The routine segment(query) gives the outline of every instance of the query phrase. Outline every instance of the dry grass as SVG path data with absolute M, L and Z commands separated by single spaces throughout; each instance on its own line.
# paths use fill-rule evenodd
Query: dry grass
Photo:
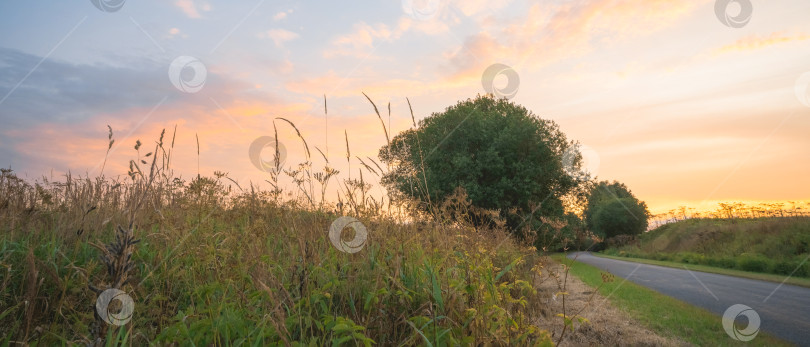
M 132 231 L 142 239 L 136 250 L 130 230 L 85 217 L 83 234 L 57 226 L 50 217 L 70 214 L 72 206 L 58 203 L 65 211 L 43 207 L 29 216 L 5 214 L 18 220 L 16 229 L 3 230 L 1 264 L 11 266 L 10 280 L 0 295 L 3 302 L 2 331 L 8 342 L 101 344 L 105 341 L 151 342 L 160 344 L 191 339 L 198 343 L 234 344 L 243 339 L 258 343 L 290 343 L 294 341 L 321 344 L 346 338 L 361 344 L 372 340 L 379 344 L 421 344 L 427 341 L 462 341 L 499 344 L 510 341 L 543 342 L 542 329 L 530 323 L 535 313 L 521 304 L 535 300 L 530 284 L 534 268 L 541 266 L 539 254 L 517 243 L 504 231 L 476 229 L 470 226 L 414 223 L 402 224 L 384 216 L 358 216 L 372 232 L 363 252 L 351 255 L 337 251 L 323 233 L 337 216 L 322 210 L 304 210 L 294 202 L 277 205 L 263 190 L 230 196 L 221 180 L 202 177 L 184 185 L 172 198 L 151 196 L 158 192 L 169 194 L 169 189 L 151 190 L 142 213 L 137 214 Z M 122 288 L 136 303 L 134 319 L 122 329 L 94 325 L 96 288 Z M 92 202 L 99 206 L 92 213 L 115 213 L 102 203 Z M 43 266 L 55 270 L 54 276 L 42 276 Z M 130 214 L 125 211 L 104 218 L 124 218 Z M 12 266 L 21 258 L 26 260 L 24 269 Z M 98 242 L 116 235 L 107 247 Z M 338 327 L 353 327 L 349 336 Z M 153 205 L 159 201 L 172 207 Z M 25 301 L 25 305 L 6 304 Z
M 561 293 L 560 286 L 556 278 L 566 277 L 566 270 L 563 265 L 556 263 L 550 263 L 545 269 L 550 275 L 545 277 L 537 283 L 539 307 L 541 314 L 537 323 L 539 326 L 550 327 L 550 334 L 556 342 L 563 332 L 564 327 L 563 318 L 557 314 L 564 311 L 576 313 L 587 320 L 582 322 L 575 320 L 573 331 L 567 333 L 558 345 L 563 346 L 681 346 L 690 344 L 684 342 L 663 337 L 648 329 L 611 304 L 607 299 L 596 290 L 572 275 L 567 276 L 565 294 Z

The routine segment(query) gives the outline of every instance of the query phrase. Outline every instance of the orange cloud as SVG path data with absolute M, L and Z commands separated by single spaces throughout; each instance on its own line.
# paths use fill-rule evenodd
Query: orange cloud
M 581 5 L 567 4 L 534 4 L 523 19 L 516 21 L 512 18 L 495 20 L 490 12 L 504 5 L 499 3 L 495 8 L 482 1 L 454 4 L 461 14 L 473 17 L 483 27 L 491 29 L 467 37 L 461 45 L 444 53 L 444 57 L 449 67 L 444 69 L 444 77 L 430 83 L 411 80 L 399 80 L 396 84 L 396 89 L 403 86 L 421 91 L 453 89 L 476 84 L 485 68 L 493 63 L 502 62 L 519 69 L 534 70 L 569 57 L 582 55 L 594 50 L 594 43 L 615 41 L 638 36 L 648 35 L 669 26 L 709 0 L 703 0 L 686 2 L 674 0 L 598 0 Z M 442 15 L 437 19 L 421 23 L 403 15 L 394 29 L 382 23 L 371 25 L 364 22 L 355 24 L 353 32 L 334 39 L 332 47 L 323 52 L 325 57 L 348 56 L 368 58 L 376 44 L 382 41 L 394 41 L 410 30 L 417 30 L 430 34 L 446 31 L 448 24 L 458 24 L 459 20 Z M 366 90 L 378 80 L 360 81 L 331 75 L 288 84 L 291 89 L 301 92 L 324 89 L 311 87 L 337 84 L 353 86 L 357 82 L 362 82 Z M 385 86 L 379 85 L 371 89 L 384 90 Z M 348 94 L 356 94 L 350 87 Z M 392 85 L 390 80 L 384 84 Z
M 517 69 L 522 67 L 534 70 L 560 60 L 585 54 L 592 51 L 597 43 L 609 43 L 639 36 L 646 36 L 669 26 L 681 19 L 709 0 L 691 1 L 687 2 L 675 0 L 600 0 L 587 2 L 583 5 L 565 4 L 536 4 L 531 7 L 523 20 L 516 22 L 512 19 L 499 23 L 502 27 L 496 35 L 484 32 L 469 37 L 460 47 L 448 54 L 449 61 L 457 68 L 448 78 L 455 81 L 478 79 L 482 71 L 491 64 L 498 62 L 510 64 Z
M 326 58 L 338 56 L 349 56 L 364 57 L 368 55 L 377 41 L 391 41 L 397 39 L 411 27 L 411 20 L 407 18 L 401 18 L 396 27 L 392 28 L 385 24 L 381 23 L 370 25 L 364 22 L 360 22 L 355 24 L 351 33 L 337 37 L 332 43 L 332 47 L 328 49 L 323 53 Z
M 810 35 L 805 34 L 787 35 L 782 32 L 776 32 L 766 37 L 760 36 L 755 34 L 744 37 L 731 44 L 723 46 L 715 52 L 719 54 L 742 51 L 750 51 L 762 49 L 767 47 L 789 42 L 802 41 L 810 39 Z

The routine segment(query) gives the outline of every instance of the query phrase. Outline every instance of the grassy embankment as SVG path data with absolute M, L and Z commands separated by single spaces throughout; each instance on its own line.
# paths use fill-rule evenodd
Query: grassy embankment
M 734 219 L 693 219 L 667 224 L 639 236 L 637 242 L 627 245 L 606 249 L 602 254 L 651 264 L 682 268 L 685 264 L 689 269 L 780 282 L 787 279 L 787 283 L 810 287 L 810 217 L 770 217 L 753 219 L 744 218 Z

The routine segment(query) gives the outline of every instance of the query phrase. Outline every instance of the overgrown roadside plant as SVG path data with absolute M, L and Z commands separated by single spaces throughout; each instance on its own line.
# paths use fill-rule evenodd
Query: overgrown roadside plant
M 0 288 L 0 343 L 81 344 L 153 344 L 353 345 L 552 345 L 551 336 L 536 323 L 540 301 L 534 284 L 551 274 L 543 271 L 548 260 L 533 245 L 512 236 L 503 220 L 491 211 L 476 209 L 474 213 L 491 215 L 487 226 L 446 216 L 470 207 L 469 199 L 463 191 L 427 210 L 430 218 L 415 219 L 426 212 L 409 213 L 412 201 L 372 196 L 364 175 L 383 175 L 386 169 L 370 158 L 354 157 L 359 165 L 356 177 L 335 179 L 337 172 L 328 171 L 329 158 L 321 152 L 325 170 L 313 173 L 314 159 L 308 156 L 302 165 L 282 168 L 276 151 L 276 173 L 286 172 L 297 184 L 290 192 L 277 183 L 268 191 L 251 184 L 248 190 L 218 171 L 211 177 L 200 174 L 188 181 L 174 176 L 171 168 L 174 134 L 170 145 L 163 146 L 163 132 L 153 151 L 141 156 L 141 141 L 137 141 L 128 179 L 76 177 L 69 174 L 62 180 L 44 179 L 31 183 L 17 177 L 10 169 L 0 172 L 0 270 L 4 270 Z M 368 238 L 357 253 L 345 253 L 332 243 L 326 232 L 334 220 L 347 214 L 368 228 Z M 132 317 L 120 326 L 111 325 L 98 313 L 96 301 L 106 289 L 120 289 L 132 298 Z M 339 205 L 323 200 L 325 188 L 333 179 L 339 183 Z M 120 309 L 121 303 L 108 305 L 114 314 Z M 352 162 L 347 135 L 346 158 Z M 571 314 L 563 312 L 561 323 Z
M 137 252 L 105 247 L 108 260 L 97 261 L 99 252 L 86 241 L 114 234 L 112 228 L 100 229 L 88 223 L 82 237 L 62 238 L 54 231 L 40 228 L 50 222 L 44 213 L 24 219 L 30 229 L 4 230 L 0 259 L 9 269 L 2 292 L 3 303 L 29 299 L 37 305 L 5 305 L 1 323 L 6 342 L 85 343 L 120 340 L 135 344 L 191 341 L 197 344 L 278 343 L 301 343 L 418 344 L 518 343 L 534 344 L 548 341 L 541 328 L 533 325 L 531 305 L 536 295 L 532 285 L 532 269 L 542 266 L 542 257 L 531 249 L 516 243 L 504 231 L 477 229 L 462 225 L 420 224 L 401 224 L 382 216 L 362 219 L 373 232 L 361 253 L 347 254 L 335 249 L 323 232 L 336 215 L 323 211 L 301 211 L 284 204 L 276 206 L 272 200 L 250 202 L 259 193 L 233 197 L 230 208 L 207 206 L 203 213 L 212 217 L 198 220 L 198 203 L 191 198 L 164 212 L 164 220 L 141 229 Z M 129 253 L 138 277 L 127 291 L 135 301 L 132 319 L 116 336 L 111 328 L 102 340 L 87 327 L 96 321 L 95 296 L 83 288 L 103 282 L 99 289 L 114 287 L 119 262 L 109 257 Z M 19 257 L 26 257 L 29 248 L 38 272 L 33 274 L 15 266 Z M 160 217 L 144 213 L 136 218 L 147 220 Z M 25 330 L 26 317 L 31 317 L 28 337 Z M 115 270 L 97 278 L 111 264 Z M 188 187 L 182 194 L 198 195 Z M 120 236 L 126 228 L 116 228 Z M 44 276 L 45 268 L 54 272 Z

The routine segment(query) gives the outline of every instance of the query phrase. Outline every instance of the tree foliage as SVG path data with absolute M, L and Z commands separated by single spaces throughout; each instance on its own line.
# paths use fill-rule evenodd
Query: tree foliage
M 585 221 L 588 229 L 601 236 L 608 238 L 623 234 L 630 235 L 639 234 L 647 230 L 649 214 L 646 203 L 637 199 L 623 183 L 602 181 L 596 184 L 591 188 L 584 214 Z
M 537 222 L 539 216 L 562 217 L 564 213 L 562 198 L 580 183 L 565 172 L 562 161 L 563 153 L 573 146 L 553 121 L 541 119 L 520 105 L 487 95 L 465 100 L 447 108 L 444 112 L 433 114 L 420 121 L 418 127 L 402 132 L 380 150 L 380 158 L 392 168 L 381 180 L 391 191 L 416 200 L 420 209 L 426 211 L 439 204 L 459 187 L 463 187 L 474 206 L 485 209 L 498 211 L 510 227 L 515 229 Z M 581 164 L 581 154 L 573 161 L 577 170 Z

